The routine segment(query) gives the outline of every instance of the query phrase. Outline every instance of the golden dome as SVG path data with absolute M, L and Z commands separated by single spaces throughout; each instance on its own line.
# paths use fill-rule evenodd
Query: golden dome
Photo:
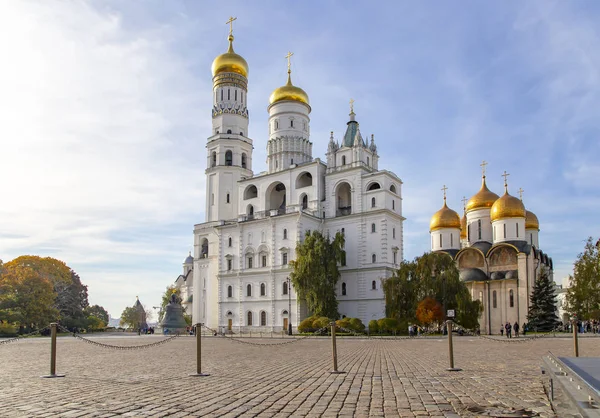
M 246 77 L 248 76 L 248 64 L 244 58 L 234 52 L 232 44 L 234 38 L 231 34 L 228 38 L 229 42 L 229 48 L 227 52 L 216 57 L 212 64 L 212 73 L 213 77 L 222 73 L 236 73 Z
M 291 81 L 290 71 L 288 71 L 288 79 L 286 85 L 278 88 L 274 90 L 270 96 L 269 101 L 270 104 L 273 104 L 277 102 L 286 100 L 297 101 L 309 105 L 309 99 L 307 93 L 302 89 L 293 85 Z
M 469 211 L 484 208 L 491 208 L 495 201 L 498 200 L 499 196 L 488 189 L 485 180 L 485 176 L 483 176 L 482 181 L 482 185 L 479 191 L 467 201 L 466 210 L 468 213 Z
M 461 226 L 461 230 L 460 237 L 462 239 L 466 239 L 467 237 L 467 223 L 466 214 L 463 214 L 463 215 L 460 222 Z
M 493 222 L 497 220 L 508 218 L 525 218 L 526 214 L 525 208 L 521 200 L 513 196 L 509 195 L 507 190 L 505 187 L 505 194 L 501 197 L 492 205 L 491 212 L 491 221 Z
M 442 208 L 435 213 L 432 217 L 430 223 L 430 232 L 433 231 L 444 228 L 450 228 L 461 229 L 461 221 L 459 216 L 456 212 L 452 210 L 446 205 L 446 201 L 444 199 L 444 204 Z
M 525 229 L 534 229 L 539 230 L 539 221 L 537 217 L 534 213 L 530 211 L 526 211 Z

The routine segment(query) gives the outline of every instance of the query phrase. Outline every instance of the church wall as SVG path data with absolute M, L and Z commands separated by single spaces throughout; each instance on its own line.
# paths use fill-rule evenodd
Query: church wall
M 431 232 L 430 236 L 431 242 L 431 247 L 432 251 L 436 251 L 454 249 L 460 249 L 460 229 L 448 228 L 443 228 Z
M 490 210 L 486 208 L 482 209 L 473 210 L 467 213 L 468 237 L 469 242 L 471 245 L 479 241 L 486 241 L 492 243 L 493 241 L 492 230 L 490 218 Z M 479 221 L 481 221 L 481 236 L 479 233 Z
M 533 246 L 537 248 L 539 248 L 539 231 L 535 229 L 526 229 L 526 233 L 525 238 L 528 243 Z
M 508 218 L 495 221 L 492 224 L 494 243 L 509 241 L 525 241 L 525 218 Z

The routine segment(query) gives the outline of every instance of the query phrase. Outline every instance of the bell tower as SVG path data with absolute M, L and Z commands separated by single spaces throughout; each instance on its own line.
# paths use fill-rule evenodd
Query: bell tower
M 237 183 L 241 178 L 252 176 L 252 156 L 253 144 L 248 135 L 249 117 L 247 106 L 248 65 L 244 58 L 233 51 L 233 22 L 237 19 L 232 17 L 226 23 L 230 25 L 228 40 L 229 47 L 227 52 L 216 57 L 212 64 L 213 86 L 212 134 L 208 139 L 207 145 L 206 194 L 206 221 L 237 219 L 238 212 L 238 194 Z

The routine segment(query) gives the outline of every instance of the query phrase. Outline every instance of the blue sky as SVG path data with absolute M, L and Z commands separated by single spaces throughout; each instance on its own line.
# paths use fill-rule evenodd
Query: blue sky
M 488 161 L 488 186 L 499 195 L 502 191 L 502 171 L 509 171 L 509 190 L 513 195 L 522 186 L 525 206 L 537 214 L 541 224 L 540 245 L 554 259 L 556 282 L 569 274 L 587 236 L 600 236 L 597 214 L 600 203 L 600 140 L 600 29 L 600 3 L 591 1 L 571 2 L 366 2 L 348 1 L 290 2 L 110 1 L 98 2 L 21 1 L 0 3 L 0 24 L 6 34 L 0 41 L 5 63 L 0 70 L 0 182 L 4 197 L 0 210 L 0 258 L 6 261 L 23 254 L 59 257 L 77 271 L 89 288 L 90 302 L 101 304 L 115 317 L 138 296 L 148 306 L 158 305 L 163 289 L 174 281 L 191 246 L 193 225 L 204 220 L 205 141 L 211 130 L 211 61 L 227 48 L 228 16 L 238 16 L 234 26 L 235 50 L 249 61 L 250 135 L 254 141 L 254 170 L 264 170 L 269 92 L 285 82 L 286 51 L 293 51 L 293 82 L 307 91 L 311 102 L 311 135 L 314 157 L 324 157 L 330 130 L 342 137 L 352 97 L 363 134 L 374 134 L 381 157 L 380 167 L 396 172 L 404 182 L 405 258 L 411 259 L 429 249 L 428 222 L 442 202 L 441 186 L 448 185 L 448 204 L 460 213 L 462 196 L 470 197 L 480 188 L 480 160 Z

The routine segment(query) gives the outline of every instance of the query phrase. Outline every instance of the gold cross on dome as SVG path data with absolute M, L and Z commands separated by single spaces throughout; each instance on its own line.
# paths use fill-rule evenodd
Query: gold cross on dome
M 349 102 L 350 106 L 351 113 L 354 113 L 354 108 L 353 106 L 355 101 L 351 98 Z
M 466 202 L 467 204 L 468 200 L 465 196 L 463 196 L 462 203 L 463 203 L 463 207 L 466 207 Z
M 229 35 L 232 35 L 233 28 L 232 30 L 233 21 L 237 20 L 237 17 L 230 17 L 228 21 L 225 23 L 230 25 L 230 31 Z
M 446 186 L 445 184 L 441 190 L 443 191 L 444 198 L 444 202 L 446 199 L 446 192 L 448 189 Z
M 524 199 L 523 198 L 523 196 L 524 190 L 522 188 L 519 188 L 518 193 L 519 191 L 520 200 Z
M 288 73 L 292 72 L 291 71 L 291 58 L 294 54 L 292 52 L 288 52 L 286 56 L 284 57 L 287 59 Z
M 482 168 L 482 175 L 485 176 L 486 171 L 486 167 L 488 164 L 484 159 L 480 165 Z
M 504 172 L 501 176 L 504 177 L 505 188 L 507 188 L 507 178 L 510 174 L 505 171 Z

